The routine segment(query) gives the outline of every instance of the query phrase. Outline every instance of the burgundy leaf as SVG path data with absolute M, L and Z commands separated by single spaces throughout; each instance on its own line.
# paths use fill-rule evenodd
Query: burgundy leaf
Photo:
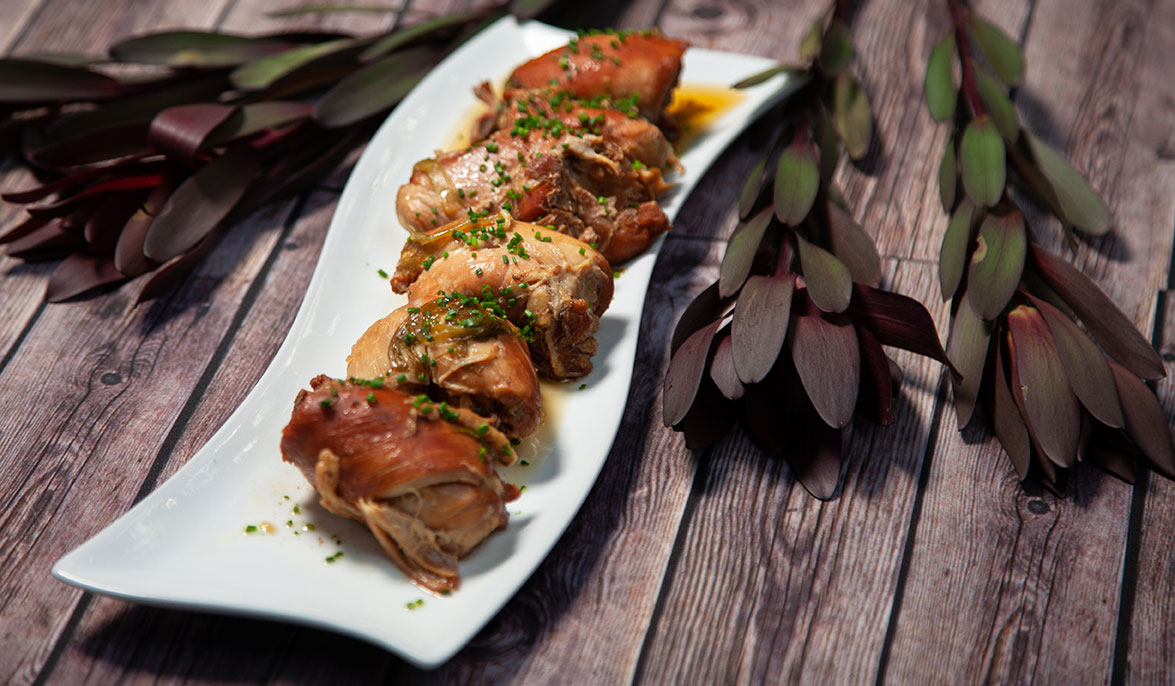
M 1033 265 L 1045 280 L 1079 316 L 1082 322 L 1109 357 L 1118 362 L 1139 377 L 1145 379 L 1157 379 L 1165 376 L 1162 360 L 1146 340 L 1139 334 L 1134 325 L 1091 280 L 1069 264 L 1033 244 L 1029 251 Z
M 1098 466 L 1128 483 L 1133 483 L 1135 475 L 1135 466 L 1141 456 L 1137 447 L 1123 432 L 1092 422 L 1093 426 L 1082 459 Z
M 49 302 L 60 302 L 102 287 L 125 281 L 126 277 L 116 269 L 109 258 L 79 252 L 72 254 L 60 263 L 51 276 L 48 283 L 45 298 Z
M 1112 373 L 1104 356 L 1084 332 L 1062 312 L 1047 302 L 1029 295 L 1032 303 L 1041 313 L 1051 332 L 1073 392 L 1095 418 L 1110 427 L 1121 428 L 1124 421 Z
M 852 294 L 853 282 L 848 268 L 836 257 L 824 249 L 797 236 L 796 238 L 802 273 L 811 299 L 823 311 L 836 313 L 843 312 L 849 304 Z
M 211 232 L 229 213 L 245 193 L 258 172 L 258 160 L 250 149 L 239 149 L 230 151 L 208 163 L 179 185 L 151 224 L 144 243 L 144 255 L 157 262 L 165 262 L 188 250 Z
M 951 377 L 958 428 L 962 429 L 968 424 L 972 416 L 982 381 L 984 368 L 987 359 L 992 323 L 984 321 L 975 314 L 968 301 L 968 293 L 964 292 L 960 297 L 956 313 L 951 323 L 951 329 L 947 347 L 947 355 L 954 367 L 959 373 L 959 377 Z
M 209 135 L 237 111 L 237 107 L 213 103 L 196 103 L 175 106 L 162 110 L 152 119 L 148 134 L 150 142 L 155 148 L 173 158 L 187 163 L 191 163 Z
M 113 78 L 89 69 L 22 58 L 2 58 L 0 62 L 0 103 L 13 103 L 56 102 L 102 100 L 120 95 L 126 90 L 123 85 Z
M 824 422 L 833 428 L 843 428 L 850 421 L 856 405 L 860 378 L 860 358 L 859 345 L 851 322 L 846 316 L 819 312 L 810 307 L 800 311 L 792 323 L 789 337 L 792 357 L 798 374 L 813 405 Z
M 893 423 L 892 403 L 895 387 L 891 374 L 890 361 L 874 336 L 858 325 L 855 329 L 860 347 L 861 365 L 861 374 L 860 391 L 857 404 L 857 411 L 875 424 L 885 426 Z
M 1024 407 L 1026 423 L 1040 451 L 1058 466 L 1070 467 L 1075 463 L 1080 429 L 1080 407 L 1066 379 L 1065 370 L 1048 327 L 1038 311 L 1026 306 L 1017 306 L 1006 316 L 1012 340 L 1014 358 L 1012 391 L 1019 395 Z
M 57 218 L 23 236 L 8 243 L 6 252 L 11 256 L 28 260 L 54 259 L 64 256 L 74 250 L 84 246 L 84 238 L 78 233 L 68 229 L 65 218 Z
M 731 403 L 722 396 L 712 382 L 707 378 L 703 378 L 694 401 L 685 417 L 674 426 L 675 430 L 681 431 L 685 437 L 687 447 L 692 450 L 700 450 L 716 443 L 729 431 L 736 418 Z
M 452 29 L 460 27 L 487 16 L 487 9 L 478 9 L 465 12 L 455 12 L 439 16 L 399 30 L 381 39 L 363 52 L 358 59 L 365 62 L 379 58 L 402 47 L 443 34 L 450 33 Z M 522 21 L 535 15 L 521 16 L 515 13 Z
M 745 391 L 745 387 L 736 373 L 731 351 L 731 337 L 727 335 L 722 337 L 716 348 L 710 368 L 710 377 L 722 395 L 728 399 L 736 400 L 742 397 Z
M 30 216 L 22 222 L 15 225 L 2 235 L 0 235 L 0 244 L 9 243 L 28 235 L 41 228 L 50 222 L 50 218 Z
M 159 164 L 141 161 L 147 155 L 137 155 L 103 166 L 96 166 L 26 190 L 3 193 L 0 198 L 11 203 L 23 204 L 38 201 L 69 187 L 78 185 L 95 177 L 105 175 L 119 177 L 139 175 L 153 172 L 159 169 Z
M 433 67 L 436 52 L 428 48 L 413 48 L 389 55 L 349 75 L 326 93 L 316 104 L 314 114 L 316 120 L 327 129 L 349 125 L 390 109 Z
M 279 128 L 307 118 L 312 114 L 312 106 L 304 103 L 281 101 L 268 101 L 249 104 L 239 107 L 232 115 L 205 138 L 204 147 L 209 148 L 251 136 L 264 130 Z
M 775 277 L 750 276 L 739 297 L 732 323 L 732 362 L 739 378 L 746 383 L 753 383 L 762 380 L 775 364 L 788 330 L 795 278 L 791 273 Z
M 972 253 L 967 288 L 971 306 L 979 316 L 986 320 L 994 320 L 1009 302 L 1019 284 L 1025 261 L 1026 236 L 1023 218 L 1018 210 L 1012 209 L 1001 215 L 990 211 L 984 218 L 980 226 L 976 247 Z
M 1109 362 L 1117 386 L 1125 421 L 1125 430 L 1142 452 L 1159 471 L 1170 478 L 1175 478 L 1175 448 L 1172 444 L 1172 434 L 1162 408 L 1149 388 L 1120 364 Z
M 672 355 L 663 384 L 663 423 L 667 426 L 674 426 L 683 420 L 693 404 L 709 358 L 712 340 L 722 322 L 715 321 L 691 334 L 680 347 Z
M 688 337 L 702 327 L 723 317 L 728 310 L 732 300 L 728 298 L 720 298 L 719 293 L 719 285 L 716 281 L 698 294 L 685 309 L 678 320 L 671 339 L 670 354 L 674 355 Z
M 1004 363 L 1002 347 L 997 343 L 995 347 L 991 418 L 995 434 L 1014 466 L 1021 481 L 1027 477 L 1031 458 L 1031 445 L 1028 432 L 1021 418 L 1021 414 L 1008 386 L 1008 378 Z
M 121 232 L 130 219 L 146 199 L 148 192 L 120 194 L 106 199 L 96 207 L 87 220 L 83 232 L 92 252 L 97 255 L 113 256 Z
M 100 130 L 58 142 L 52 142 L 33 148 L 26 148 L 25 155 L 31 166 L 67 172 L 73 172 L 90 165 L 103 163 L 104 168 L 112 163 L 119 164 L 142 158 L 156 152 L 148 143 L 146 138 L 147 126 L 142 124 L 129 124 Z
M 921 303 L 906 296 L 860 284 L 854 284 L 852 298 L 846 313 L 855 323 L 869 330 L 881 344 L 905 349 L 949 365 L 948 356 L 942 347 L 933 321 L 929 313 Z
M 216 246 L 224 232 L 223 227 L 213 230 L 189 251 L 176 257 L 159 267 L 152 273 L 144 277 L 145 282 L 136 299 L 137 304 L 154 298 L 160 295 L 168 288 L 178 282 L 189 272 Z
M 152 188 L 162 183 L 163 177 L 159 174 L 118 178 L 91 186 L 80 192 L 66 197 L 52 204 L 27 208 L 29 215 L 37 217 L 52 217 L 63 216 L 73 211 L 94 196 L 111 193 L 142 190 Z
M 750 271 L 766 230 L 773 218 L 773 210 L 769 206 L 750 219 L 741 223 L 736 227 L 729 240 L 720 269 L 719 292 L 722 297 L 730 296 L 742 286 Z
M 166 31 L 124 39 L 110 48 L 112 58 L 125 62 L 164 65 L 175 67 L 196 67 L 209 68 L 234 66 L 288 49 L 289 43 L 272 39 L 254 38 L 220 33 L 196 31 Z
M 116 245 L 114 262 L 117 269 L 126 276 L 132 278 L 150 271 L 158 265 L 144 255 L 143 248 L 147 233 L 154 219 L 167 201 L 174 188 L 169 182 L 157 187 L 149 194 L 142 207 L 129 218 L 120 234 Z
M 48 139 L 68 146 L 70 140 L 78 137 L 92 135 L 100 131 L 135 125 L 143 125 L 143 131 L 157 113 L 170 106 L 213 99 L 228 85 L 224 75 L 217 75 L 194 78 L 190 75 L 184 75 L 156 84 L 138 94 L 107 103 L 98 108 L 65 113 L 55 118 L 45 129 L 45 135 Z
M 308 149 L 314 151 L 312 155 L 307 155 L 304 151 L 300 151 L 293 156 L 288 168 L 293 170 L 292 173 L 284 174 L 267 197 L 271 199 L 288 196 L 308 190 L 338 166 L 352 149 L 362 140 L 366 140 L 365 129 L 361 127 L 353 127 L 340 132 L 329 133 L 320 137 L 322 146 L 309 146 Z
M 873 240 L 848 212 L 835 202 L 827 201 L 829 249 L 849 270 L 854 281 L 876 287 L 880 280 L 880 258 Z

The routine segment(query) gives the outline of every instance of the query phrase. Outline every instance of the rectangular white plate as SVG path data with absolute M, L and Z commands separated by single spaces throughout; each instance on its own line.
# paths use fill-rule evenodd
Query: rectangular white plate
M 641 312 L 657 249 L 627 264 L 599 331 L 600 350 L 585 388 L 547 386 L 548 417 L 543 431 L 518 451 L 533 464 L 503 470 L 505 479 L 527 486 L 521 498 L 510 504 L 509 528 L 492 536 L 461 564 L 462 588 L 447 597 L 431 597 L 405 579 L 360 525 L 326 513 L 298 471 L 280 460 L 279 438 L 297 392 L 316 374 L 345 375 L 345 355 L 367 326 L 404 302 L 376 272 L 393 270 L 406 235 L 395 219 L 395 194 L 416 163 L 450 140 L 475 103 L 470 89 L 483 78 L 499 79 L 528 59 L 567 42 L 568 32 L 533 22 L 521 26 L 506 17 L 463 46 L 427 76 L 384 123 L 357 164 L 342 195 L 302 306 L 282 347 L 250 395 L 209 442 L 175 476 L 102 532 L 58 561 L 52 572 L 61 580 L 92 591 L 140 603 L 283 619 L 348 633 L 380 644 L 421 666 L 433 667 L 449 659 L 508 601 L 548 553 L 580 507 L 606 459 L 621 418 L 631 376 Z M 686 170 L 663 203 L 671 220 L 711 162 L 755 116 L 798 85 L 796 79 L 779 76 L 745 91 L 746 97 L 696 140 L 681 158 Z M 683 84 L 728 85 L 773 65 L 767 59 L 692 48 L 685 55 Z M 243 533 L 246 525 L 273 524 L 274 533 Z M 330 564 L 325 559 L 340 549 L 345 556 Z M 423 604 L 408 610 L 408 604 L 423 597 Z

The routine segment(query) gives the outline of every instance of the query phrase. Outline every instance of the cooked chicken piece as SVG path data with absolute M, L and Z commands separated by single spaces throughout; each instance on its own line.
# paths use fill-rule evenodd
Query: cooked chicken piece
M 414 394 L 427 390 L 431 396 L 495 419 L 496 424 L 506 435 L 527 436 L 537 428 L 542 418 L 540 386 L 525 341 L 513 324 L 469 299 L 435 297 L 414 306 L 405 305 L 373 324 L 354 345 L 348 358 L 348 375 L 353 378 L 378 380 Z
M 283 460 L 295 464 L 318 492 L 323 506 L 333 513 L 363 522 L 395 563 L 413 582 L 437 592 L 455 589 L 459 584 L 458 561 L 494 531 L 507 525 L 506 503 L 518 497 L 518 488 L 500 481 L 492 462 L 507 463 L 513 459 L 507 438 L 471 411 L 451 408 L 389 388 L 337 382 L 321 375 L 310 382 L 312 391 L 300 390 L 281 442 Z
M 441 294 L 460 294 L 478 299 L 484 306 L 501 308 L 501 313 L 518 327 L 529 342 L 531 355 L 540 375 L 554 379 L 574 378 L 588 373 L 598 345 L 593 335 L 613 295 L 613 274 L 608 262 L 601 254 L 580 241 L 541 226 L 515 221 L 506 213 L 473 222 L 457 222 L 430 234 L 417 234 L 407 242 L 392 280 L 393 290 L 408 294 L 410 302 L 417 305 Z
M 554 226 L 558 230 L 597 247 L 611 263 L 618 264 L 646 250 L 670 225 L 654 197 L 666 187 L 659 170 L 629 156 L 596 133 L 571 132 L 558 121 L 549 129 L 535 126 L 523 132 L 496 130 L 488 139 L 468 149 L 449 152 L 416 164 L 410 182 L 398 189 L 397 214 L 403 226 L 424 233 L 471 213 L 492 213 L 503 209 L 523 220 Z M 626 117 L 601 111 L 597 119 L 587 118 L 584 124 L 594 130 L 633 131 L 641 127 Z M 653 160 L 668 161 L 667 153 L 647 152 L 644 148 L 658 149 L 646 124 L 641 135 L 633 135 L 630 147 Z
M 663 124 L 662 115 L 680 75 L 682 56 L 689 43 L 664 37 L 654 32 L 622 32 L 579 37 L 518 67 L 509 78 L 506 88 L 535 89 L 552 85 L 579 98 L 592 98 L 604 94 L 623 100 L 636 95 L 635 104 L 642 116 L 658 124 Z

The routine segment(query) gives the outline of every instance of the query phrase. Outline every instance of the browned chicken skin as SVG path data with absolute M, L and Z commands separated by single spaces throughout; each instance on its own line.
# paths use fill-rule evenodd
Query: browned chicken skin
M 593 336 L 599 325 L 599 319 L 612 300 L 613 276 L 607 260 L 599 253 L 578 240 L 540 226 L 516 221 L 505 214 L 481 219 L 476 223 L 455 223 L 429 235 L 418 235 L 407 242 L 391 284 L 396 292 L 408 293 L 411 304 L 423 302 L 442 292 L 460 293 L 496 303 L 528 339 L 532 359 L 540 374 L 552 379 L 570 379 L 589 373 L 597 344 Z
M 391 388 L 338 382 L 321 375 L 311 382 L 312 391 L 300 391 L 281 443 L 283 459 L 296 465 L 318 492 L 326 510 L 365 523 L 389 556 L 415 583 L 437 592 L 455 589 L 459 582 L 457 561 L 494 531 L 507 525 L 506 503 L 518 497 L 518 488 L 501 481 L 492 467 L 495 461 L 507 464 L 514 459 L 507 438 L 471 411 L 439 405 Z
M 541 392 L 526 344 L 517 328 L 505 319 L 464 298 L 437 296 L 416 305 L 405 305 L 372 325 L 354 345 L 348 359 L 348 376 L 360 379 L 381 379 L 388 384 L 413 393 L 435 389 L 430 395 L 495 419 L 499 428 L 508 435 L 521 437 L 534 433 L 542 419 Z

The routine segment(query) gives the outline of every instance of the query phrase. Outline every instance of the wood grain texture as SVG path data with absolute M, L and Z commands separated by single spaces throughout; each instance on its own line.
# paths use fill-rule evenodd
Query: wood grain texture
M 676 573 L 670 583 L 663 616 L 647 655 L 647 676 L 653 684 L 697 679 L 702 683 L 849 683 L 876 673 L 887 628 L 921 465 L 928 441 L 942 366 L 936 362 L 900 351 L 896 358 L 907 373 L 895 424 L 883 429 L 860 419 L 854 422 L 846 440 L 842 488 L 834 499 L 824 503 L 811 498 L 782 462 L 765 457 L 742 437 L 728 442 L 712 453 Z M 948 312 L 937 296 L 937 277 L 932 264 L 888 262 L 886 280 L 891 288 L 926 302 L 942 327 Z
M 1108 681 L 1112 664 L 1122 565 L 1130 505 L 1130 487 L 1087 466 L 1076 469 L 1070 495 L 1063 500 L 1019 486 L 997 444 L 980 427 L 959 435 L 944 421 L 929 478 L 886 678 L 899 683 L 907 679 L 1060 682 L 1075 680 Z M 1167 279 L 1172 211 L 1140 198 L 1162 195 L 1162 178 L 1150 173 L 1126 174 L 1127 168 L 1153 169 L 1154 151 L 1138 144 L 1127 109 L 1141 80 L 1148 80 L 1141 54 L 1158 49 L 1145 31 L 1147 11 L 1138 3 L 1042 2 L 1034 10 L 1026 47 L 1028 78 L 1016 101 L 1026 125 L 1060 147 L 1083 168 L 1082 159 L 1106 160 L 1113 183 L 1093 181 L 1108 193 L 1111 208 L 1128 206 L 1148 214 L 1121 216 L 1113 237 L 1080 249 L 1074 261 L 1101 284 L 1145 332 L 1150 327 L 1156 286 Z M 1055 224 L 1028 212 L 1038 239 L 1054 242 Z M 1079 50 L 1094 60 L 1091 70 L 1075 69 L 1082 61 L 1065 51 Z
M 13 42 L 17 40 L 33 16 L 43 4 L 44 0 L 12 0 L 0 4 L 0 54 L 7 53 Z

